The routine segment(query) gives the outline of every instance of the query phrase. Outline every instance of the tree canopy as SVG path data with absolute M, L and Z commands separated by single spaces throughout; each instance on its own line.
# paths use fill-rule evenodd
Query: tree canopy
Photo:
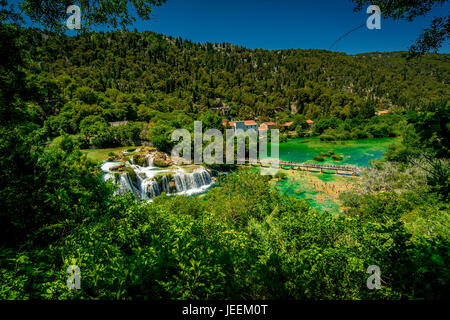
M 400 19 L 405 19 L 409 21 L 412 21 L 418 17 L 427 15 L 432 12 L 434 8 L 441 6 L 449 0 L 379 0 L 352 0 L 356 5 L 355 10 L 360 11 L 364 6 L 374 5 L 378 5 L 383 15 L 397 20 Z M 441 47 L 450 37 L 450 15 L 439 17 L 434 18 L 431 24 L 419 37 L 415 44 L 410 47 L 410 52 L 413 56 L 420 55 L 426 52 L 432 51 L 437 52 Z
M 81 10 L 83 22 L 82 24 L 84 29 L 88 29 L 94 26 L 103 25 L 114 28 L 120 27 L 124 29 L 135 21 L 137 17 L 145 20 L 149 19 L 154 7 L 162 5 L 167 0 L 149 0 L 145 1 L 139 0 L 124 1 L 88 0 L 79 0 L 77 3 Z M 12 19 L 16 18 L 20 18 L 19 9 L 33 21 L 53 31 L 61 31 L 65 28 L 66 12 L 67 8 L 75 3 L 71 0 L 46 0 L 42 1 L 34 0 L 23 0 L 19 2 L 19 8 L 9 5 L 8 0 L 1 0 L 0 5 L 2 8 L 2 16 L 7 16 Z

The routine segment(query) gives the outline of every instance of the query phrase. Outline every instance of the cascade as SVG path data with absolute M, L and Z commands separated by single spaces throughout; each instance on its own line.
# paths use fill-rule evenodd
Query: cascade
M 148 166 L 143 167 L 135 164 L 132 157 L 130 157 L 130 162 L 126 162 L 125 164 L 129 171 L 120 173 L 109 170 L 119 163 L 106 162 L 102 164 L 103 177 L 103 181 L 111 180 L 119 186 L 115 193 L 121 195 L 131 191 L 137 199 L 149 200 L 160 195 L 164 192 L 169 195 L 174 194 L 183 194 L 190 195 L 203 192 L 213 184 L 210 173 L 204 168 L 197 168 L 191 173 L 186 173 L 183 168 L 177 167 L 176 169 L 166 170 L 154 167 L 153 160 L 153 154 L 147 156 Z M 171 190 L 171 183 L 174 183 L 175 187 Z M 169 173 L 161 175 L 165 172 Z
M 161 182 L 161 186 L 160 188 L 161 192 L 165 192 L 166 194 L 170 194 L 170 181 L 168 176 L 166 175 L 162 177 Z
M 155 197 L 160 195 L 161 193 L 159 186 L 156 180 L 150 179 L 148 179 L 142 182 L 142 198 L 145 199 L 151 199 Z
M 154 166 L 154 158 L 153 154 L 149 154 L 147 157 L 148 167 L 149 167 L 153 168 Z
M 194 170 L 194 172 L 181 174 L 179 173 L 175 174 L 174 177 L 176 188 L 178 193 L 188 192 L 189 191 L 199 189 L 202 187 L 207 186 L 211 184 L 211 177 L 209 172 L 203 168 L 199 168 Z
M 122 173 L 120 176 L 118 184 L 119 186 L 118 190 L 116 191 L 119 195 L 123 195 L 127 192 L 130 191 L 134 194 L 137 199 L 141 198 L 141 193 L 139 189 L 139 184 L 137 187 L 133 182 L 128 173 Z

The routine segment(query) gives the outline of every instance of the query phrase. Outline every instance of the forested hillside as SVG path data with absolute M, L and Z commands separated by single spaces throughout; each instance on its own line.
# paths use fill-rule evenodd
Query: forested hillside
M 131 32 L 89 33 L 76 37 L 44 35 L 41 30 L 33 30 L 26 33 L 29 55 L 33 62 L 28 74 L 36 79 L 38 85 L 50 99 L 58 98 L 60 102 L 76 101 L 70 108 L 77 113 L 101 115 L 108 121 L 133 120 L 150 121 L 152 110 L 167 112 L 175 110 L 196 113 L 202 108 L 219 107 L 223 105 L 232 107 L 229 116 L 240 118 L 258 118 L 262 120 L 275 118 L 278 112 L 294 110 L 310 119 L 325 117 L 352 118 L 358 115 L 372 116 L 374 108 L 419 109 L 431 102 L 449 96 L 450 66 L 449 55 L 428 54 L 419 59 L 407 60 L 406 53 L 378 53 L 351 55 L 320 50 L 252 50 L 227 44 L 198 44 L 147 32 L 141 33 Z M 60 108 L 37 112 L 44 119 L 59 112 Z

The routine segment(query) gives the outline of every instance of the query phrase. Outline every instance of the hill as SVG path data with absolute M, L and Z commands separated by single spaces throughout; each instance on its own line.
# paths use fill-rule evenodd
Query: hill
M 322 50 L 278 50 L 248 49 L 228 44 L 200 44 L 148 32 L 130 32 L 88 33 L 76 37 L 43 35 L 41 30 L 26 30 L 26 41 L 33 64 L 28 73 L 34 77 L 48 97 L 64 103 L 78 99 L 85 105 L 89 105 L 87 113 L 100 114 L 108 121 L 136 120 L 149 121 L 152 110 L 167 112 L 179 110 L 189 113 L 197 113 L 207 108 L 230 106 L 229 117 L 272 119 L 281 113 L 294 111 L 313 119 L 332 116 L 344 119 L 359 115 L 372 116 L 374 109 L 396 108 L 400 110 L 417 109 L 450 95 L 450 56 L 445 54 L 427 54 L 420 59 L 407 60 L 407 52 L 377 53 L 350 55 Z M 45 119 L 59 111 L 55 109 L 40 115 Z

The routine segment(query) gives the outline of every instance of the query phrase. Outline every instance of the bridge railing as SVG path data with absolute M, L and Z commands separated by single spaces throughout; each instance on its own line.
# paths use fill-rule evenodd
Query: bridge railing
M 295 166 L 300 167 L 314 168 L 323 169 L 339 170 L 346 171 L 359 171 L 359 168 L 355 166 L 344 166 L 328 164 L 324 164 L 302 163 L 298 163 L 286 161 L 279 161 L 278 163 L 281 165 Z M 273 163 L 269 160 L 259 160 L 258 162 L 262 164 L 271 164 Z

